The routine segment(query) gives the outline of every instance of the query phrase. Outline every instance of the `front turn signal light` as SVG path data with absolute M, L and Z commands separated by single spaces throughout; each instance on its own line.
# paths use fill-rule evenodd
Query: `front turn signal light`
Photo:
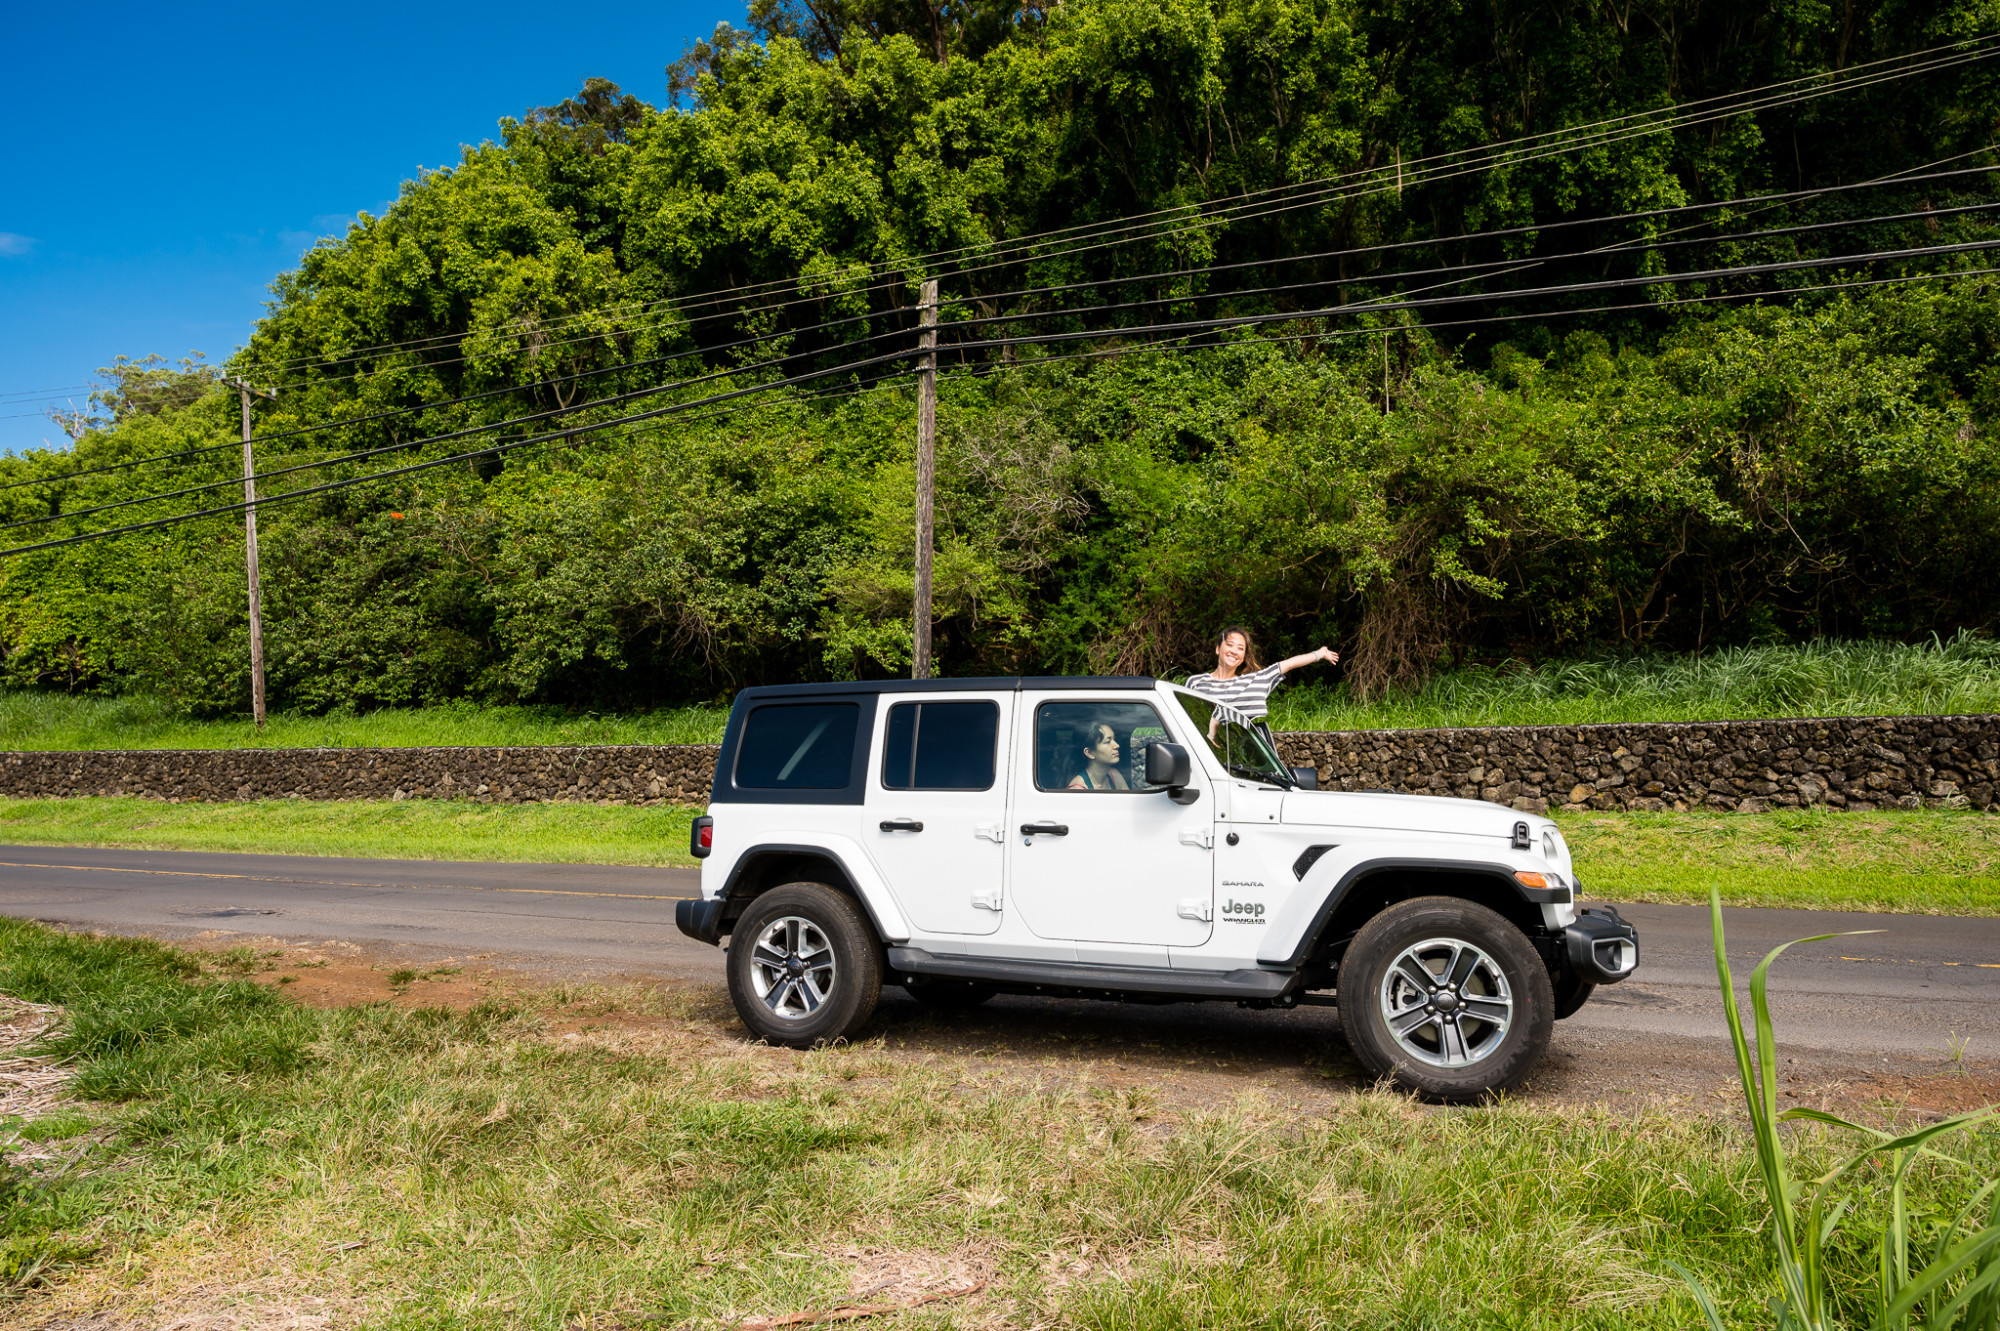
M 1518 870 L 1513 875 L 1522 886 L 1539 889 L 1553 886 L 1545 875 L 1539 872 Z

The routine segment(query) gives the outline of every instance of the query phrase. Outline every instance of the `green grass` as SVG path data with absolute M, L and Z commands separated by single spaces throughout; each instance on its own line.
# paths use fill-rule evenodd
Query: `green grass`
M 2000 712 L 2000 642 L 1966 633 L 1951 639 L 1911 645 L 1868 641 L 1727 649 L 1700 656 L 1649 656 L 1591 661 L 1556 661 L 1533 667 L 1469 668 L 1442 674 L 1423 689 L 1368 703 L 1357 702 L 1344 688 L 1315 686 L 1316 669 L 1305 671 L 1301 686 L 1273 694 L 1271 723 L 1278 730 L 1407 729 L 1499 725 L 1569 725 L 1595 723 L 1679 722 L 1817 716 L 1963 714 Z
M 1594 813 L 1558 815 L 1590 894 L 1604 900 L 1702 904 L 1713 882 L 1730 905 L 2000 916 L 2000 814 L 1930 811 L 1857 814 L 1819 811 L 1748 815 L 1701 813 Z M 271 801 L 236 804 L 166 804 L 132 798 L 0 800 L 0 843 L 41 844 L 397 858 L 692 866 L 686 850 L 693 808 L 667 806 L 644 808 L 582 804 L 486 805 L 442 801 L 364 802 Z
M 1941 811 L 1857 813 L 1806 811 L 1745 815 L 1721 813 L 1597 813 L 1556 815 L 1590 896 L 1604 900 L 1704 904 L 1714 884 L 1728 905 L 1958 915 L 2000 915 L 2000 814 Z
M 662 805 L 645 808 L 552 803 L 505 805 L 449 801 L 273 801 L 167 804 L 128 796 L 66 799 L 0 799 L 0 843 L 418 859 L 645 865 L 693 865 L 687 851 L 693 808 Z
M 1733 1321 L 1756 1323 L 1771 1274 L 1754 1155 L 1734 1121 L 1663 1109 L 1637 1115 L 1520 1105 L 1431 1113 L 1385 1093 L 1359 1094 L 1318 1119 L 1250 1098 L 1225 1113 L 1163 1111 L 1150 1091 L 1081 1080 L 1069 1089 L 1037 1089 L 977 1058 L 895 1059 L 870 1041 L 800 1056 L 746 1045 L 700 1000 L 653 992 L 652 1027 L 558 1036 L 545 1023 L 592 1000 L 579 990 L 456 1014 L 384 1006 L 308 1012 L 151 942 L 65 937 L 31 924 L 0 920 L 0 990 L 69 1010 L 54 1052 L 72 1060 L 111 1131 L 66 1171 L 11 1171 L 0 1219 L 0 1276 L 16 1299 L 0 1321 L 23 1326 L 100 1320 L 278 1325 L 308 1315 L 368 1330 L 719 1325 L 828 1307 L 852 1299 L 869 1263 L 892 1272 L 952 1260 L 992 1281 L 983 1294 L 902 1315 L 897 1327 L 1037 1325 L 1148 1331 L 1201 1327 L 1659 1328 L 1691 1326 L 1697 1314 L 1669 1262 L 1699 1273 Z M 1992 1133 L 1946 1144 L 1972 1171 L 1927 1162 L 1909 1187 L 1918 1213 L 1949 1212 L 2000 1153 Z M 1793 1143 L 1801 1173 L 1829 1164 L 1836 1141 L 1809 1127 Z M 1866 1264 L 1839 1252 L 1842 1276 L 1866 1282 Z
M 552 707 L 484 707 L 468 703 L 319 717 L 272 714 L 261 732 L 248 719 L 198 720 L 179 715 L 154 700 L 141 697 L 98 698 L 5 689 L 0 692 L 0 750 L 189 749 L 583 745 L 717 743 L 727 718 L 727 707 L 694 706 L 628 714 L 575 713 Z
M 1471 668 L 1445 673 L 1421 690 L 1367 703 L 1356 701 L 1343 686 L 1324 687 L 1325 670 L 1313 668 L 1272 699 L 1272 725 L 1281 731 L 1740 719 L 1803 716 L 2000 713 L 2000 642 L 1964 633 L 1953 640 L 1911 645 L 1877 642 L 1831 642 L 1798 647 L 1737 648 L 1707 654 L 1548 663 L 1537 667 Z M 193 721 L 144 698 L 81 698 L 17 690 L 0 692 L 0 750 L 273 748 L 718 743 L 728 714 L 725 706 L 695 706 L 626 714 L 573 713 L 554 707 L 483 707 L 467 703 L 322 718 L 275 714 L 261 733 L 245 719 Z

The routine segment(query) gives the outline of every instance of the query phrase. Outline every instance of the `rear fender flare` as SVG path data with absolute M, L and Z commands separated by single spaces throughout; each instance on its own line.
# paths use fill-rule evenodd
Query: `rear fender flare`
M 717 898 L 731 904 L 724 909 L 731 919 L 739 914 L 743 903 L 770 885 L 759 881 L 775 859 L 821 860 L 827 867 L 827 885 L 848 892 L 858 899 L 883 943 L 901 943 L 910 937 L 910 926 L 874 867 L 855 842 L 845 837 L 821 835 L 810 841 L 760 842 L 744 850 L 735 861 Z M 787 876 L 785 881 L 802 881 L 796 873 Z
M 1259 957 L 1260 964 L 1301 967 L 1324 940 L 1328 926 L 1351 895 L 1369 879 L 1387 873 L 1410 874 L 1436 873 L 1475 877 L 1488 880 L 1524 904 L 1536 907 L 1572 901 L 1569 888 L 1530 888 L 1516 881 L 1513 866 L 1492 861 L 1454 860 L 1405 856 L 1388 856 L 1362 860 L 1346 867 L 1327 887 L 1297 933 L 1274 933 Z M 1304 899 L 1310 903 L 1313 893 L 1307 892 Z M 1317 875 L 1308 871 L 1308 881 Z

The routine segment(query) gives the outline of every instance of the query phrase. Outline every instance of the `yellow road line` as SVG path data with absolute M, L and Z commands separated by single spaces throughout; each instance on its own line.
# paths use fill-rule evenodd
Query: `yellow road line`
M 412 890 L 437 887 L 459 890 L 667 901 L 690 899 L 686 896 L 600 892 L 569 889 L 528 889 L 459 884 L 401 884 L 378 882 L 354 882 L 195 871 L 179 871 L 111 866 L 63 865 L 0 862 L 0 867 L 16 867 L 61 870 L 108 872 L 313 885 Z

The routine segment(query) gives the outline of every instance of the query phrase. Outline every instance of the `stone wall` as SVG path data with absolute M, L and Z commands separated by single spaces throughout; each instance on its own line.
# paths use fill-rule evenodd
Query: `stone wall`
M 1860 810 L 1933 806 L 1993 809 L 2000 778 L 2000 715 L 1360 732 L 1296 732 L 1278 736 L 1289 762 L 1316 767 L 1323 789 L 1394 791 L 1479 798 L 1532 812 L 1561 808 L 1759 810 L 1814 805 Z M 486 802 L 568 801 L 637 804 L 706 802 L 717 749 L 713 746 L 604 746 L 596 747 L 44 752 L 0 754 L 0 796 L 131 795 L 170 801 L 452 798 Z
M 1712 809 L 1748 812 L 1817 805 L 1856 810 L 1933 807 L 1993 809 L 2000 772 L 2000 715 L 1938 717 L 1836 718 L 1705 723 L 1519 727 L 1383 732 L 1294 732 L 1278 737 L 1289 762 L 1317 767 L 1323 789 L 1392 791 L 1478 798 L 1535 813 L 1551 809 Z

